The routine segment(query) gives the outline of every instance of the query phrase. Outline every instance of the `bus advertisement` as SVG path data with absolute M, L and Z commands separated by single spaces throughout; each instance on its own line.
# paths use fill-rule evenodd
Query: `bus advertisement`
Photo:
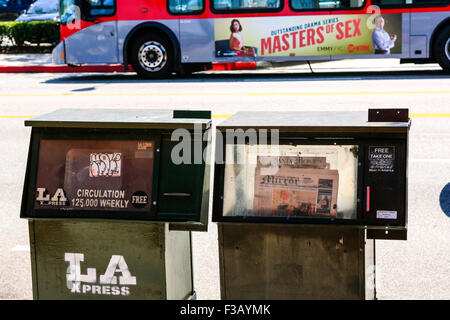
M 60 0 L 61 41 L 53 51 L 53 63 L 75 66 L 89 64 L 123 64 L 127 69 L 129 64 L 142 78 L 163 78 L 173 73 L 187 73 L 210 69 L 213 62 L 229 63 L 243 61 L 296 61 L 333 60 L 355 58 L 398 58 L 401 62 L 424 63 L 438 63 L 446 72 L 450 72 L 450 0 L 196 0 Z
M 401 54 L 402 14 L 388 14 L 380 17 L 378 23 L 389 20 L 389 28 L 385 28 L 389 39 L 385 39 L 381 29 L 371 29 L 370 20 L 374 18 L 370 15 L 340 15 L 281 17 L 232 19 L 242 25 L 240 32 L 244 47 L 251 47 L 255 48 L 254 56 L 256 57 L 256 51 L 262 57 L 310 56 L 375 54 L 383 51 L 384 54 Z M 214 27 L 215 35 L 216 57 L 231 56 L 236 55 L 235 50 L 230 49 L 222 51 L 221 42 L 229 42 L 230 34 L 230 19 L 215 19 Z M 395 41 L 391 40 L 390 34 L 397 37 Z M 375 51 L 375 46 L 386 49 Z M 246 55 L 238 52 L 237 54 Z

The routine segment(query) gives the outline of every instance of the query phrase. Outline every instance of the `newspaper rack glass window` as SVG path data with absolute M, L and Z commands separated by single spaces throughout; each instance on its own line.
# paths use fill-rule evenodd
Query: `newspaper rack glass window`
M 405 229 L 407 218 L 407 191 L 406 187 L 407 141 L 410 122 L 401 120 L 367 121 L 367 112 L 294 112 L 290 113 L 270 112 L 255 113 L 240 112 L 217 126 L 213 221 L 218 222 L 329 224 L 356 225 L 381 230 Z M 253 129 L 258 138 L 252 140 L 247 133 Z M 244 140 L 237 137 L 239 132 L 245 135 Z M 278 140 L 272 140 L 274 129 Z
M 191 112 L 167 110 L 94 110 L 64 109 L 26 121 L 27 126 L 32 126 L 31 139 L 21 212 L 21 217 L 31 219 L 92 219 L 153 221 L 170 222 L 172 229 L 206 230 L 208 217 L 209 169 L 209 148 L 210 112 L 196 111 Z M 178 129 L 191 138 L 182 145 L 204 152 L 205 158 L 193 159 L 196 153 L 192 152 L 190 161 L 174 162 L 171 156 L 180 140 L 172 140 L 172 133 Z
M 356 219 L 357 212 L 358 145 L 313 145 L 291 144 L 279 144 L 273 148 L 269 145 L 226 145 L 227 160 L 225 166 L 224 184 L 228 187 L 224 190 L 223 209 L 224 216 L 295 217 L 350 219 Z M 239 163 L 241 159 L 245 159 L 245 163 Z
M 42 139 L 39 146 L 36 183 L 37 196 L 33 208 L 37 210 L 41 209 L 54 211 L 63 209 L 67 210 L 96 211 L 144 212 L 150 210 L 150 199 L 153 199 L 152 192 L 152 187 L 155 152 L 155 137 L 144 140 L 118 140 L 52 139 Z

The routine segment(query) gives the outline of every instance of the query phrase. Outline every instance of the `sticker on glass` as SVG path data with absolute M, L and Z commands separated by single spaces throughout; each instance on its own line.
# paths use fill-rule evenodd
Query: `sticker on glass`
M 149 141 L 151 142 L 145 141 L 142 141 L 138 142 L 138 144 L 137 149 L 141 151 L 146 151 L 144 150 L 152 149 L 153 147 L 153 142 Z
M 377 210 L 376 215 L 377 219 L 397 219 L 397 211 L 391 211 L 381 210 Z
M 381 147 L 369 146 L 369 172 L 381 172 L 390 173 L 395 171 L 395 146 L 387 146 Z
M 122 153 L 90 153 L 90 166 L 89 177 L 121 177 L 121 163 Z
M 144 208 L 149 202 L 149 198 L 145 192 L 143 191 L 138 191 L 134 193 L 133 193 L 131 197 L 131 204 L 136 208 Z

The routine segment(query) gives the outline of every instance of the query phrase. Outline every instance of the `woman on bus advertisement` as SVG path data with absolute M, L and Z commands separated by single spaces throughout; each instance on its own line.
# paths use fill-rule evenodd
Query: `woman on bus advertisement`
M 379 53 L 401 54 L 401 39 L 397 39 L 397 33 L 401 38 L 402 28 L 402 19 L 401 14 L 386 14 L 381 21 L 380 16 L 366 15 L 306 16 L 291 17 L 249 18 L 233 19 L 230 27 L 230 19 L 215 19 L 216 56 L 221 56 L 217 44 L 227 38 L 226 30 L 231 30 L 232 34 L 230 38 L 230 49 L 237 52 L 236 56 L 247 56 L 238 48 L 243 48 L 242 25 L 246 26 L 246 47 L 254 47 L 259 57 L 307 56 L 330 55 L 368 55 Z M 381 41 L 389 36 L 389 43 L 383 47 Z
M 243 43 L 243 37 L 241 33 L 242 29 L 242 26 L 238 19 L 233 19 L 231 22 L 230 28 L 231 34 L 229 41 L 229 46 L 232 51 L 236 53 L 236 56 L 245 56 L 250 57 L 255 56 L 255 51 L 253 48 L 245 47 Z

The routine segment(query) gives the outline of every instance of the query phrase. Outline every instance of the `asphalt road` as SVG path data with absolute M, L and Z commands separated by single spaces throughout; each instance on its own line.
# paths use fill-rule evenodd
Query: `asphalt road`
M 0 74 L 0 179 L 3 191 L 0 198 L 0 299 L 32 299 L 30 261 L 27 222 L 19 219 L 19 212 L 30 133 L 30 129 L 24 127 L 24 118 L 50 112 L 60 108 L 150 108 L 209 109 L 215 115 L 214 124 L 218 124 L 226 116 L 241 110 L 319 110 L 323 111 L 344 110 L 366 110 L 371 107 L 408 107 L 412 115 L 412 124 L 410 141 L 408 241 L 377 241 L 377 259 L 379 282 L 377 290 L 379 299 L 450 299 L 450 218 L 443 213 L 439 204 L 439 193 L 450 180 L 450 75 L 444 75 L 437 66 L 404 68 L 393 72 L 389 68 L 370 71 L 361 69 L 361 64 L 348 63 L 342 67 L 318 67 L 313 75 L 306 69 L 287 68 L 252 72 L 220 73 L 209 73 L 158 81 L 141 81 L 131 74 Z M 199 299 L 220 299 L 219 272 L 216 225 L 211 222 L 208 233 L 194 233 L 194 249 L 195 287 Z

